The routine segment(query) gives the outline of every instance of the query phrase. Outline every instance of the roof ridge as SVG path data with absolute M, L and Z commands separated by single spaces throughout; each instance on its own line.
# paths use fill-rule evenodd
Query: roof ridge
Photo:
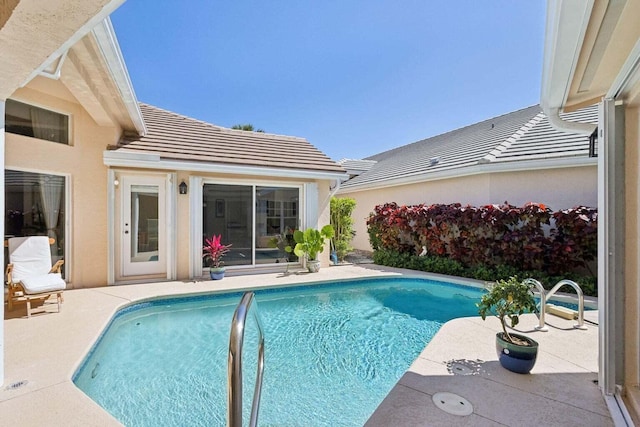
M 367 157 L 363 160 L 373 160 L 370 158 L 386 154 L 391 153 L 397 150 L 405 149 L 411 146 L 436 138 L 456 133 L 461 131 L 493 121 L 531 109 L 536 107 L 541 109 L 540 104 L 535 104 L 517 110 L 505 113 L 474 123 L 470 124 L 448 131 L 427 137 L 414 142 L 397 147 Z
M 545 118 L 545 114 L 542 111 L 535 116 L 522 126 L 513 134 L 498 145 L 486 155 L 477 162 L 480 163 L 485 163 L 492 162 L 496 159 L 499 154 L 507 150 L 514 143 L 519 140 L 522 136 Z
M 306 141 L 306 138 L 279 134 L 266 132 L 245 131 L 244 130 L 234 129 L 218 125 L 188 116 L 158 107 L 147 103 L 139 102 L 140 106 L 143 106 L 166 113 L 170 114 L 184 120 L 196 122 L 213 128 L 222 132 L 231 133 L 240 133 L 246 136 L 256 136 L 265 137 L 268 139 L 272 139 L 281 138 L 289 140 Z M 252 132 L 252 134 L 247 133 Z

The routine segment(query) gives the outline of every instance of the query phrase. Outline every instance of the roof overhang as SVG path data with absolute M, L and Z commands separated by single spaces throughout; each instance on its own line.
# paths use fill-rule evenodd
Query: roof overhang
M 111 167 L 139 168 L 144 169 L 184 171 L 207 173 L 242 175 L 276 178 L 283 178 L 332 180 L 343 181 L 349 178 L 348 174 L 339 172 L 263 167 L 246 165 L 233 165 L 217 163 L 196 162 L 180 161 L 162 158 L 158 155 L 139 153 L 129 153 L 114 151 L 104 151 L 103 160 L 105 165 Z
M 541 92 L 541 106 L 556 128 L 573 132 L 588 133 L 594 128 L 560 120 L 558 116 L 559 111 L 572 111 L 598 102 L 604 98 L 617 99 L 622 96 L 629 100 L 638 98 L 637 92 L 640 57 L 640 27 L 637 23 L 637 18 L 640 14 L 640 0 L 548 0 Z
M 565 157 L 540 160 L 532 160 L 513 162 L 500 162 L 479 164 L 475 164 L 465 167 L 456 166 L 449 169 L 445 169 L 435 172 L 431 172 L 427 174 L 421 173 L 394 179 L 389 179 L 364 183 L 360 185 L 343 185 L 338 193 L 345 194 L 355 192 L 375 190 L 406 185 L 417 184 L 429 182 L 483 174 L 513 172 L 522 172 L 526 171 L 554 169 L 577 167 L 597 166 L 597 158 L 591 157 Z
M 85 36 L 98 24 L 110 15 L 125 0 L 69 0 L 65 1 L 43 0 L 20 0 L 22 1 L 0 2 L 0 65 L 0 99 L 6 99 L 20 87 L 44 71 L 55 69 L 63 56 L 71 47 Z

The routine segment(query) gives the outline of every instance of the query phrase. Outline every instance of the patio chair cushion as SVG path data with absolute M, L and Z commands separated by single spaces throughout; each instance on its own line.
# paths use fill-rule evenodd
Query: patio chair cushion
M 60 273 L 50 273 L 48 274 L 28 277 L 22 279 L 22 286 L 27 294 L 36 294 L 60 290 L 64 290 L 66 287 L 66 283 L 62 278 Z
M 48 274 L 52 267 L 49 240 L 47 236 L 28 236 L 30 237 L 9 238 L 9 247 L 10 261 L 13 265 L 12 278 L 13 283 L 18 283 L 29 277 L 38 276 L 42 276 Z

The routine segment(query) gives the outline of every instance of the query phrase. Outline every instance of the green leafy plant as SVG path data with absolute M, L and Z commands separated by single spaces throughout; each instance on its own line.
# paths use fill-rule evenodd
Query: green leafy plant
M 330 203 L 330 212 L 331 224 L 334 229 L 334 246 L 338 259 L 342 261 L 349 252 L 353 250 L 351 246 L 351 241 L 355 235 L 353 228 L 353 219 L 351 216 L 356 206 L 356 201 L 351 198 L 340 198 L 332 197 Z
M 510 326 L 514 327 L 519 324 L 519 316 L 525 313 L 537 311 L 537 306 L 529 285 L 519 280 L 517 277 L 513 276 L 507 280 L 500 280 L 489 286 L 488 292 L 482 296 L 480 303 L 476 304 L 478 308 L 478 313 L 484 321 L 488 315 L 493 315 L 500 320 L 505 340 L 514 344 L 522 345 L 521 341 L 517 343 L 507 330 L 506 323 L 506 319 L 509 319 Z
M 290 245 L 284 249 L 288 252 L 292 251 L 299 257 L 305 257 L 310 261 L 316 261 L 319 253 L 323 252 L 326 240 L 332 238 L 334 234 L 334 228 L 330 225 L 325 225 L 319 232 L 317 229 L 309 228 L 303 231 L 297 230 L 294 232 L 293 237 L 296 244 L 293 250 Z
M 205 241 L 205 245 L 203 248 L 203 258 L 211 260 L 211 268 L 221 268 L 223 264 L 222 259 L 225 254 L 229 252 L 229 248 L 233 245 L 225 245 L 221 244 L 221 235 L 213 235 L 210 239 L 206 238 Z

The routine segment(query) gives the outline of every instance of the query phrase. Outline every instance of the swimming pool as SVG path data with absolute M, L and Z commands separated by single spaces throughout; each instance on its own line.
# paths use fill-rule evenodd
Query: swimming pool
M 443 324 L 453 318 L 478 315 L 475 304 L 483 293 L 481 289 L 423 279 L 387 278 L 256 291 L 256 299 L 265 332 L 265 370 L 259 425 L 331 426 L 363 424 Z M 73 377 L 74 384 L 124 424 L 132 426 L 185 425 L 226 425 L 226 372 L 230 322 L 241 293 L 167 299 L 136 304 L 119 311 Z M 257 337 L 254 326 L 249 324 L 246 332 L 244 352 L 246 420 L 251 400 L 255 372 Z

